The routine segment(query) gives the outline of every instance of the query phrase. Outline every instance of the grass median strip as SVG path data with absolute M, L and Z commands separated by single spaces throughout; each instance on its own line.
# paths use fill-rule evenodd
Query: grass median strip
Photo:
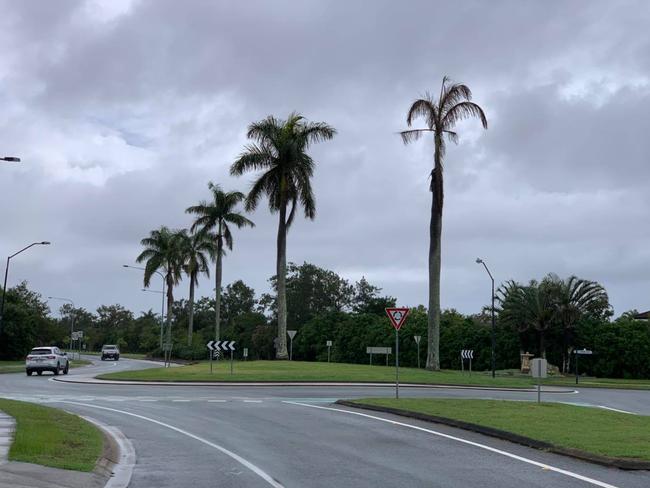
M 450 419 L 508 432 L 566 449 L 575 449 L 600 456 L 650 462 L 650 417 L 625 414 L 593 408 L 553 403 L 542 403 L 489 400 L 419 399 L 399 399 L 369 398 L 351 401 L 355 404 L 383 407 Z
M 142 370 L 118 372 L 100 375 L 100 379 L 146 381 L 180 381 L 184 382 L 201 381 L 293 381 L 301 382 L 316 381 L 349 382 L 393 382 L 395 378 L 394 366 L 384 366 L 336 363 L 288 361 L 236 361 L 234 365 L 234 374 L 231 375 L 229 361 L 218 361 L 213 364 L 214 371 L 211 375 L 209 362 L 203 361 L 198 363 L 174 368 L 155 368 Z M 448 370 L 435 372 L 414 368 L 400 368 L 400 381 L 412 383 L 437 384 L 458 384 L 482 386 L 522 388 L 532 386 L 532 381 L 528 378 L 497 377 L 493 379 L 487 373 L 476 373 L 470 375 Z
M 16 422 L 15 438 L 9 452 L 9 460 L 43 465 L 51 467 L 88 472 L 93 470 L 97 461 L 102 454 L 103 444 L 103 434 L 93 425 L 79 417 L 54 408 L 23 402 L 0 398 L 0 410 L 13 417 Z

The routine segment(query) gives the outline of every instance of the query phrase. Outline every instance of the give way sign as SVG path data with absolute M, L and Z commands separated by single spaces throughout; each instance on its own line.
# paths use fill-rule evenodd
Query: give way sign
M 400 330 L 401 326 L 404 324 L 409 313 L 409 308 L 386 308 L 385 310 L 393 326 L 396 330 Z

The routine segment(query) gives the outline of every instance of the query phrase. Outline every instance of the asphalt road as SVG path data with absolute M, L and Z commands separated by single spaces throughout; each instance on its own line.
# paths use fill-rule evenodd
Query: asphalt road
M 649 488 L 650 473 L 620 471 L 526 448 L 457 429 L 380 414 L 352 410 L 331 404 L 335 399 L 393 395 L 391 387 L 255 387 L 137 386 L 77 384 L 52 381 L 52 376 L 30 377 L 19 374 L 0 375 L 0 396 L 45 403 L 92 417 L 121 429 L 134 444 L 138 458 L 131 484 L 134 488 L 195 486 L 242 487 L 466 487 L 496 488 L 555 487 Z M 650 415 L 650 392 L 584 389 L 574 393 L 546 394 L 545 400 L 594 405 Z M 400 396 L 500 398 L 534 400 L 535 393 L 402 388 Z M 121 359 L 118 363 L 96 361 L 93 366 L 71 370 L 70 375 L 86 376 L 108 371 L 152 367 L 151 363 Z

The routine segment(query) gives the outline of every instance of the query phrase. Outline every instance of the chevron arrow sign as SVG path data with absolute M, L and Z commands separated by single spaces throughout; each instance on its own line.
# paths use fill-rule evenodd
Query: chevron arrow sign
M 236 341 L 209 341 L 205 346 L 211 351 L 236 351 L 234 346 Z
M 461 357 L 464 359 L 473 359 L 474 350 L 461 350 Z

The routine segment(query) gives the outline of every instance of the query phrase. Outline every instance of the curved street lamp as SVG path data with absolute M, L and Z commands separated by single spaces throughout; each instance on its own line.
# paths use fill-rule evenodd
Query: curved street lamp
M 30 248 L 37 245 L 48 245 L 52 244 L 48 241 L 42 241 L 40 242 L 35 242 L 29 245 L 15 253 L 7 257 L 4 279 L 3 291 L 2 298 L 0 306 L 0 334 L 2 331 L 2 327 L 4 312 L 5 296 L 6 296 L 8 272 L 10 260 L 14 257 Z
M 491 302 L 491 361 L 492 377 L 495 378 L 495 346 L 496 348 L 495 339 L 495 311 L 494 302 L 495 300 L 494 279 L 492 275 L 485 262 L 480 258 L 476 258 L 476 264 L 482 264 L 487 272 L 491 280 L 492 285 Z
M 163 284 L 162 295 L 161 323 L 160 330 L 160 347 L 162 351 L 163 345 L 163 336 L 164 324 L 165 302 L 165 286 L 166 288 L 165 276 L 161 272 L 156 270 L 155 273 L 161 276 Z M 135 269 L 145 271 L 145 268 L 141 267 L 124 264 L 123 267 L 126 268 Z M 145 291 L 152 291 L 150 290 L 142 289 Z M 159 294 L 160 292 L 155 291 Z

